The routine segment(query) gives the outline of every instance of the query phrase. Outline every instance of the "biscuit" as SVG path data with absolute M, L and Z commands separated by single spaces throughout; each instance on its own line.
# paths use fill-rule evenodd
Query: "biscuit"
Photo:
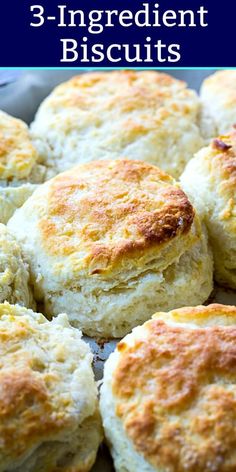
M 39 163 L 39 155 L 32 141 L 26 124 L 22 121 L 0 111 L 0 222 L 5 224 L 14 212 L 16 208 L 20 207 L 28 197 L 32 194 L 35 189 L 37 184 L 43 181 L 45 173 L 45 166 Z
M 187 88 L 185 83 L 165 74 L 152 71 L 113 71 L 111 72 L 95 72 L 82 74 L 58 86 L 40 107 L 31 128 L 37 146 L 46 161 L 51 172 L 55 174 L 66 170 L 74 165 L 100 159 L 115 159 L 123 157 L 130 159 L 137 159 L 159 166 L 165 171 L 176 177 L 181 174 L 187 162 L 204 144 L 203 134 L 208 133 L 212 136 L 210 123 L 204 123 L 204 130 L 201 129 L 201 110 L 200 101 L 195 92 Z
M 142 326 L 137 327 L 119 343 L 115 351 L 106 362 L 100 404 L 105 432 L 112 454 L 117 472 L 183 472 L 234 472 L 236 468 L 236 457 L 235 453 L 236 441 L 236 385 L 235 381 L 236 337 L 236 306 L 215 305 L 182 308 L 166 313 L 158 313 Z
M 0 471 L 31 472 L 56 472 L 89 471 L 94 463 L 98 446 L 102 436 L 97 400 L 97 391 L 91 366 L 92 356 L 89 347 L 81 338 L 81 332 L 70 327 L 67 316 L 62 314 L 50 323 L 44 316 L 16 305 L 5 303 L 0 305 L 0 459 Z
M 223 136 L 213 140 L 209 146 L 199 151 L 193 159 L 188 164 L 181 178 L 181 182 L 182 186 L 197 209 L 199 214 L 205 223 L 209 233 L 209 238 L 213 251 L 215 267 L 215 275 L 216 281 L 234 289 L 236 288 L 236 201 L 235 197 L 236 175 L 236 130 L 229 135 Z
M 17 303 L 27 307 L 34 308 L 34 303 L 32 293 L 30 286 L 29 273 L 29 269 L 27 264 L 22 255 L 21 249 L 18 243 L 15 239 L 3 224 L 0 224 L 0 303 L 4 302 L 5 300 L 12 304 Z
M 216 129 L 216 134 L 224 134 L 230 132 L 234 124 L 236 124 L 236 70 L 223 70 L 217 72 L 206 79 L 204 81 L 201 88 L 201 98 L 206 112 L 214 122 Z
M 191 303 L 199 304 L 207 299 L 212 289 L 212 258 L 208 248 L 207 239 L 193 208 L 186 196 L 172 178 L 154 166 L 139 161 L 127 160 L 101 161 L 78 166 L 59 175 L 41 186 L 13 216 L 8 225 L 21 244 L 31 270 L 36 298 L 44 303 L 44 313 L 56 315 L 70 307 L 69 319 L 72 324 L 81 328 L 83 332 L 91 336 L 112 337 L 123 336 L 136 325 L 147 320 L 158 309 L 167 309 Z

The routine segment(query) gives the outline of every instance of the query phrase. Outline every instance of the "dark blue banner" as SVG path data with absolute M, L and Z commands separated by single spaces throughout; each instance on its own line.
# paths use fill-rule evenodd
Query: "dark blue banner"
M 151 1 L 115 0 L 111 2 L 104 0 L 95 1 L 87 0 L 69 0 L 65 1 L 55 0 L 18 0 L 14 2 L 1 1 L 0 32 L 1 47 L 0 52 L 0 67 L 7 67 L 144 67 L 157 68 L 168 67 L 236 67 L 234 31 L 235 23 L 236 3 L 227 1 L 222 3 L 205 0 L 165 0 Z

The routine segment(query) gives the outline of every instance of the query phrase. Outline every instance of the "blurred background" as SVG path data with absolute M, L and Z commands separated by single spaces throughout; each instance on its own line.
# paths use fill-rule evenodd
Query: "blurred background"
M 19 70 L 0 70 L 0 109 L 20 118 L 29 123 L 33 120 L 36 110 L 41 102 L 51 91 L 59 83 L 75 75 L 88 72 L 88 69 L 66 70 Z M 177 78 L 186 81 L 190 87 L 199 90 L 202 80 L 207 76 L 213 73 L 216 69 L 182 70 L 175 69 L 175 70 L 162 71 Z

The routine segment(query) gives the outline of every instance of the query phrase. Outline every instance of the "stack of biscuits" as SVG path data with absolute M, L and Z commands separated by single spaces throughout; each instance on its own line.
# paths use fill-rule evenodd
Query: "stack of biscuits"
M 109 446 L 116 472 L 236 472 L 236 306 L 213 303 L 215 286 L 234 292 L 236 285 L 236 71 L 219 71 L 204 81 L 199 96 L 182 82 L 162 73 L 147 71 L 87 72 L 58 86 L 41 105 L 30 128 L 20 120 L 0 111 L 0 472 L 89 472 L 93 468 L 102 440 Z M 93 356 L 88 338 L 102 343 L 117 339 L 116 349 L 105 363 L 103 380 L 95 381 Z

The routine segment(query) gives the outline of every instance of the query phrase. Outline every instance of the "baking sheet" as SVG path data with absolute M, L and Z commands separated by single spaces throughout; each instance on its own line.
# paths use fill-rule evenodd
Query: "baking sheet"
M 11 73 L 4 71 L 0 73 L 0 108 L 9 113 L 24 120 L 29 123 L 33 120 L 36 110 L 41 102 L 57 84 L 65 80 L 78 73 L 84 73 L 81 71 L 65 71 L 61 70 L 57 71 L 35 71 L 29 70 L 27 71 L 15 71 Z M 94 367 L 96 379 L 100 380 L 102 377 L 104 362 L 115 348 L 117 341 L 113 341 L 102 343 L 97 343 L 96 340 L 85 337 L 85 340 L 89 343 L 94 355 Z M 186 71 L 181 70 L 167 71 L 176 77 L 187 82 L 190 87 L 198 90 L 203 79 L 215 71 L 212 69 L 206 70 Z M 96 464 L 91 471 L 95 472 L 111 472 L 114 470 L 112 464 L 107 448 L 103 445 L 99 452 Z M 209 302 L 216 302 L 226 304 L 236 305 L 236 292 L 222 289 L 216 286 Z

